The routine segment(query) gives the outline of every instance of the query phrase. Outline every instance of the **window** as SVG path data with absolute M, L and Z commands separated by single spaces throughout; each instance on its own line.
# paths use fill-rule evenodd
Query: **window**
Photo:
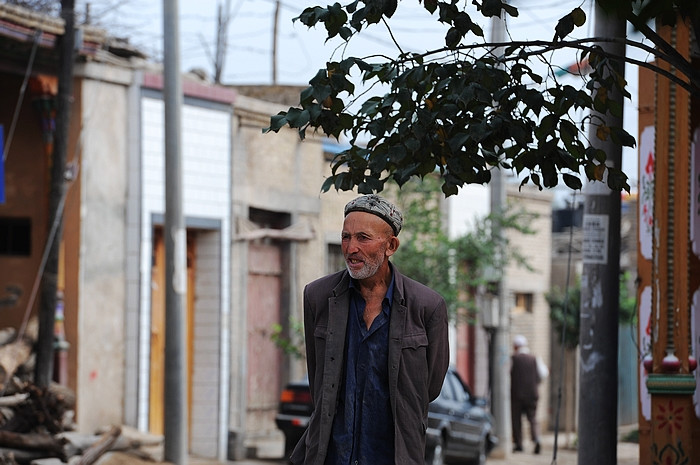
M 326 271 L 328 274 L 336 272 L 345 269 L 346 266 L 341 247 L 339 244 L 327 244 L 327 254 Z
M 532 313 L 533 309 L 533 295 L 530 293 L 515 293 L 515 302 L 514 313 Z
M 9 218 L 0 218 L 0 255 L 17 256 L 31 256 L 31 220 L 28 218 Z

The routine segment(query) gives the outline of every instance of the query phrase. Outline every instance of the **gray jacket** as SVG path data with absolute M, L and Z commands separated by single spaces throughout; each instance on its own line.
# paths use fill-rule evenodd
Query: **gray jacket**
M 448 321 L 445 301 L 439 294 L 427 287 L 402 275 L 394 268 L 394 291 L 390 318 L 389 341 L 389 361 L 390 394 L 395 432 L 395 464 L 400 465 L 422 464 L 424 460 L 425 436 L 427 424 L 428 404 L 438 396 L 449 364 Z M 344 350 L 349 307 L 349 275 L 346 270 L 321 278 L 307 285 L 304 291 L 304 319 L 308 376 L 314 407 L 307 429 L 291 456 L 291 464 L 323 465 L 328 449 L 345 360 Z

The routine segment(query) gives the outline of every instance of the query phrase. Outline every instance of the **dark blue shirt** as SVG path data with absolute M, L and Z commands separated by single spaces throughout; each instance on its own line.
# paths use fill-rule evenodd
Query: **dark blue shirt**
M 392 279 L 382 304 L 382 311 L 367 330 L 363 315 L 366 304 L 352 279 L 350 287 L 350 307 L 346 343 L 345 383 L 341 388 L 336 414 L 333 421 L 331 442 L 325 464 L 330 465 L 394 465 L 394 427 L 390 401 L 388 370 L 388 349 L 390 312 L 394 286 L 393 271 Z

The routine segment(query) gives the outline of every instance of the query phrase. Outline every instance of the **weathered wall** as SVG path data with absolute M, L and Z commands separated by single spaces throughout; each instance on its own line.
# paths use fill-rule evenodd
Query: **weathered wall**
M 288 215 L 291 226 L 311 232 L 308 237 L 300 239 L 291 238 L 280 241 L 288 252 L 288 261 L 284 269 L 284 291 L 281 316 L 284 320 L 288 316 L 298 321 L 302 320 L 302 291 L 305 284 L 325 274 L 329 239 L 339 245 L 343 206 L 354 194 L 321 193 L 320 189 L 328 169 L 328 163 L 324 156 L 322 140 L 310 133 L 302 142 L 296 130 L 284 129 L 276 133 L 263 134 L 261 130 L 269 125 L 270 117 L 286 107 L 238 95 L 234 105 L 233 162 L 233 201 L 234 227 L 232 258 L 232 339 L 238 343 L 232 345 L 232 382 L 230 424 L 231 430 L 240 431 L 245 423 L 246 398 L 245 379 L 247 356 L 244 352 L 247 342 L 245 310 L 250 306 L 246 292 L 248 267 L 248 240 L 241 238 L 245 233 L 245 223 L 252 208 Z M 305 371 L 305 365 L 302 360 L 288 359 L 282 365 L 282 381 L 301 378 Z M 262 432 L 245 432 L 256 436 Z
M 19 110 L 18 117 L 13 136 L 10 141 L 10 131 L 22 80 L 21 75 L 2 73 L 0 77 L 0 85 L 3 90 L 0 94 L 0 122 L 4 127 L 4 139 L 6 148 L 10 143 L 4 168 L 5 174 L 5 203 L 0 205 L 0 218 L 28 218 L 31 224 L 30 255 L 26 256 L 0 255 L 0 299 L 10 297 L 7 286 L 16 286 L 21 293 L 18 301 L 0 306 L 0 327 L 12 326 L 19 327 L 27 309 L 47 237 L 49 173 L 48 155 L 43 146 L 40 118 L 32 105 L 33 95 L 28 92 Z M 39 299 L 37 294 L 32 310 L 38 308 Z
M 79 297 L 76 346 L 72 348 L 77 358 L 77 423 L 81 431 L 92 432 L 98 427 L 121 423 L 123 408 L 125 297 L 125 233 L 127 104 L 126 93 L 131 74 L 127 70 L 93 64 L 89 64 L 76 70 L 77 74 L 82 75 L 80 121 L 82 125 L 79 176 L 82 195 L 80 205 L 80 248 L 78 278 Z

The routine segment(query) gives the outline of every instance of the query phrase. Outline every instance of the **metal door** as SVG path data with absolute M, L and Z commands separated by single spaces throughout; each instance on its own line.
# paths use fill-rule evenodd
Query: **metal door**
M 274 325 L 280 323 L 280 311 L 282 271 L 282 255 L 280 247 L 274 244 L 260 241 L 249 243 L 248 264 L 249 269 L 248 282 L 247 337 L 248 361 L 246 430 L 250 435 L 275 429 L 274 417 L 278 404 L 280 389 L 280 371 L 281 357 L 280 352 L 270 337 Z

